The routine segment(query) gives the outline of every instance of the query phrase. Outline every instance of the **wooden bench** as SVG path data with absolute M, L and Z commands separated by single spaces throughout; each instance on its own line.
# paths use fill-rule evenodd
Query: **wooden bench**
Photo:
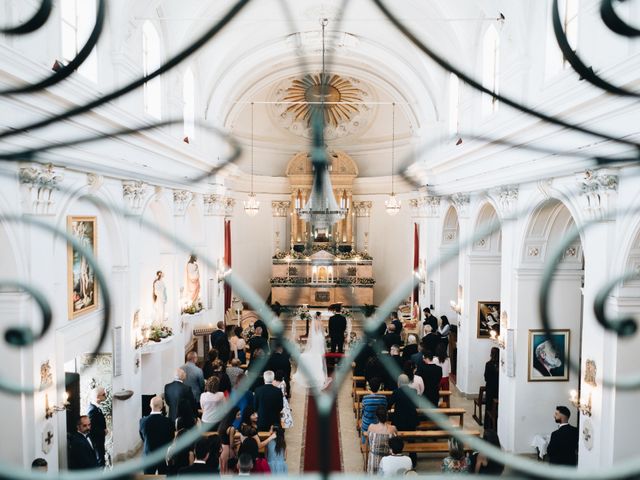
M 397 436 L 401 438 L 405 441 L 403 453 L 434 453 L 449 454 L 449 448 L 448 441 L 452 434 L 445 430 L 429 430 L 427 431 L 406 431 L 398 432 Z M 366 438 L 362 449 L 366 463 L 369 451 L 369 445 L 367 432 L 364 433 Z M 465 434 L 479 437 L 481 432 L 477 430 L 463 430 Z M 465 446 L 466 451 L 470 449 Z
M 355 392 L 358 388 L 359 387 L 365 387 L 366 385 L 366 378 L 363 376 L 352 376 L 352 397 L 355 397 Z
M 453 424 L 456 426 L 462 428 L 464 427 L 464 416 L 466 412 L 464 408 L 455 408 L 447 407 L 449 408 L 425 409 L 419 409 L 418 411 L 421 417 L 426 419 L 421 421 L 419 425 L 418 430 L 440 429 L 439 428 L 436 423 L 428 419 L 430 413 L 435 413 L 447 416 L 451 419 L 457 418 L 457 423 Z
M 354 392 L 354 403 L 353 408 L 356 415 L 356 419 L 359 419 L 360 415 L 361 406 L 362 398 L 366 395 L 374 393 L 364 389 L 356 389 Z M 450 398 L 453 393 L 449 390 L 443 390 L 438 393 L 443 400 L 440 405 L 445 408 L 450 408 Z M 383 395 L 387 398 L 393 394 L 393 391 L 385 390 L 381 390 L 376 393 L 382 395 Z
M 473 400 L 474 408 L 474 412 L 472 416 L 479 425 L 483 425 L 482 406 L 486 403 L 485 386 L 480 386 L 479 391 L 478 397 Z

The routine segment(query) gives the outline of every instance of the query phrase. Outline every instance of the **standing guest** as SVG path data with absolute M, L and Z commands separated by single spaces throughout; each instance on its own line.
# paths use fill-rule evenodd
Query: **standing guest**
M 226 369 L 220 358 L 213 363 L 213 372 L 212 376 L 217 377 L 219 381 L 219 391 L 223 392 L 225 396 L 229 396 L 232 386 L 230 379 L 226 372 Z
M 269 332 L 266 323 L 260 318 L 254 322 L 254 329 L 261 328 L 260 336 L 261 335 L 268 343 L 269 336 Z
M 228 468 L 228 461 L 232 458 L 236 458 L 235 441 L 235 436 L 236 430 L 233 423 L 236 419 L 241 420 L 240 411 L 238 407 L 233 407 L 220 424 L 218 430 L 218 437 L 220 438 L 221 450 L 219 461 L 220 469 L 220 473 L 223 474 L 231 473 Z
M 251 390 L 247 390 L 241 397 L 237 399 L 235 405 L 240 409 L 241 418 L 245 408 L 249 405 L 253 406 L 253 393 Z M 242 373 L 244 374 L 238 376 L 236 380 L 235 389 L 237 390 L 242 382 L 246 377 L 246 374 Z M 234 422 L 234 428 L 239 429 L 241 424 L 241 419 L 235 421 Z
M 345 317 L 341 313 L 341 307 L 338 303 L 335 308 L 335 313 L 329 319 L 328 325 L 329 335 L 331 339 L 331 353 L 335 353 L 337 349 L 338 353 L 343 353 L 344 349 L 345 332 L 347 328 L 347 322 Z
M 416 370 L 416 366 L 413 362 L 409 361 L 404 364 L 403 369 L 403 374 L 406 375 L 409 381 L 409 387 L 415 390 L 418 395 L 421 396 L 424 394 L 424 390 L 425 388 L 423 380 L 420 376 L 415 374 Z
M 244 453 L 238 457 L 238 466 L 239 476 L 250 476 L 251 472 L 253 469 L 253 459 L 251 455 L 247 453 Z
M 178 410 L 175 422 L 175 431 L 183 428 L 188 430 L 194 427 L 198 424 L 199 420 L 198 416 L 194 412 L 192 407 L 187 400 L 181 399 L 178 404 Z
M 220 420 L 216 421 L 216 411 L 221 407 L 225 400 L 225 396 L 223 392 L 219 391 L 219 378 L 213 375 L 205 384 L 205 392 L 202 393 L 200 397 L 200 404 L 202 408 L 202 414 L 201 418 L 203 429 L 207 431 L 216 431 Z
M 383 457 L 389 453 L 389 440 L 391 436 L 397 435 L 397 430 L 395 426 L 388 422 L 388 416 L 387 407 L 381 405 L 376 408 L 376 415 L 378 422 L 369 426 L 367 433 L 369 445 L 369 452 L 367 460 L 367 474 L 377 474 L 380 461 Z
M 239 358 L 233 358 L 230 365 L 226 368 L 225 372 L 229 379 L 231 385 L 236 385 L 237 377 L 243 374 L 244 370 L 240 366 L 241 364 Z
M 475 473 L 480 474 L 493 475 L 497 476 L 501 475 L 504 469 L 504 465 L 484 455 L 483 453 L 475 452 L 472 456 L 470 463 L 471 463 L 470 469 Z M 498 435 L 494 430 L 485 429 L 483 436 L 483 439 L 491 445 L 500 449 L 501 447 Z
M 174 436 L 174 426 L 172 421 L 166 417 L 162 415 L 163 401 L 160 396 L 155 396 L 150 400 L 151 414 L 140 419 L 139 426 L 139 433 L 143 443 L 143 455 L 147 455 L 161 448 L 166 449 L 171 442 Z M 164 474 L 167 472 L 166 463 L 163 461 L 155 465 L 148 466 L 144 469 L 144 473 L 152 475 L 157 473 Z
M 106 391 L 104 387 L 94 387 L 91 392 L 91 400 L 87 410 L 87 416 L 90 418 L 91 428 L 89 436 L 98 456 L 98 460 L 99 466 L 104 467 L 105 465 L 105 440 L 107 433 L 106 420 L 100 406 L 106 398 Z
M 451 370 L 451 365 L 450 360 L 446 352 L 446 345 L 440 343 L 436 350 L 436 354 L 432 362 L 442 368 L 442 377 L 440 383 L 439 390 L 449 390 L 450 386 L 449 378 Z
M 468 473 L 470 466 L 470 459 L 466 454 L 462 443 L 456 437 L 451 437 L 448 442 L 449 446 L 449 455 L 442 460 L 441 471 L 445 473 Z
M 486 425 L 486 414 L 492 411 L 495 399 L 498 399 L 499 383 L 499 361 L 500 351 L 498 347 L 492 347 L 489 360 L 485 365 L 484 375 L 485 383 L 485 428 L 496 428 L 496 425 Z
M 283 407 L 281 413 L 281 423 L 284 428 L 291 428 L 293 425 L 293 420 L 292 411 L 288 400 L 286 394 L 287 391 L 282 370 L 275 371 L 274 381 L 272 383 L 273 385 L 281 390 L 283 398 Z
M 186 362 L 182 367 L 186 374 L 186 378 L 182 382 L 190 388 L 197 407 L 199 407 L 199 402 L 200 396 L 204 389 L 204 378 L 203 371 L 196 364 L 198 357 L 197 352 L 191 350 L 186 356 Z
M 230 333 L 231 333 L 230 329 L 226 328 L 223 331 L 223 335 L 219 335 L 216 340 L 216 343 L 211 346 L 218 350 L 218 357 L 222 362 L 225 367 L 228 363 L 231 357 L 231 348 L 229 338 Z
M 217 435 L 208 436 L 209 440 L 209 456 L 206 463 L 214 474 L 220 474 L 220 457 L 222 449 L 221 444 L 221 438 Z
M 216 327 L 216 328 L 211 334 L 210 338 L 211 348 L 215 348 L 215 345 L 219 338 L 225 335 L 224 330 L 224 322 L 222 321 L 218 321 Z
M 262 327 L 258 326 L 259 327 L 255 327 L 254 334 L 248 341 L 249 348 L 249 352 L 252 362 L 254 359 L 254 355 L 255 351 L 259 349 L 268 354 L 269 349 L 268 342 L 264 337 Z M 255 322 L 258 323 L 258 321 Z
M 445 351 L 446 352 L 448 351 L 449 337 L 451 327 L 447 315 L 442 315 L 438 320 L 438 327 L 436 333 L 440 336 L 440 340 L 439 345 L 444 345 Z
M 246 343 L 242 335 L 243 331 L 242 327 L 236 326 L 233 331 L 234 335 L 230 339 L 230 345 L 232 356 L 232 358 L 238 359 L 241 365 L 246 363 L 246 350 L 245 352 Z
M 424 395 L 433 406 L 433 408 L 437 408 L 439 403 L 439 387 L 442 376 L 442 368 L 439 366 L 433 363 L 433 353 L 430 351 L 425 351 L 423 358 L 423 362 L 417 366 L 416 374 L 422 377 L 424 384 Z
M 31 468 L 32 471 L 36 471 L 47 472 L 48 470 L 48 465 L 47 461 L 43 458 L 37 458 L 32 461 Z
M 557 406 L 554 415 L 554 420 L 559 425 L 558 429 L 551 434 L 550 441 L 547 449 L 547 453 L 550 464 L 569 465 L 573 466 L 577 465 L 578 436 L 578 429 L 568 423 L 571 412 L 566 406 Z
M 380 460 L 379 469 L 380 475 L 387 476 L 391 476 L 402 475 L 406 472 L 412 469 L 412 460 L 407 456 L 402 454 L 404 446 L 404 441 L 399 437 L 391 437 L 389 440 L 389 447 L 391 451 L 391 455 L 385 456 Z
M 411 360 L 411 357 L 417 353 L 418 353 L 417 337 L 413 334 L 409 334 L 407 337 L 407 343 L 404 348 L 402 354 L 402 361 L 403 365 L 409 360 Z
M 207 353 L 205 361 L 202 369 L 203 375 L 205 381 L 210 378 L 213 373 L 213 362 L 218 359 L 218 351 L 214 348 L 210 348 Z
M 395 331 L 396 327 L 392 322 L 387 328 L 387 332 L 383 338 L 383 342 L 388 352 L 390 350 L 392 345 L 401 345 L 402 341 L 400 335 Z
M 167 467 L 167 476 L 176 476 L 181 469 L 192 464 L 195 458 L 194 453 L 193 445 L 189 445 L 181 450 L 177 450 L 176 445 L 181 437 L 188 434 L 188 430 L 182 428 L 175 431 L 173 442 L 169 447 L 167 451 L 166 461 Z
M 399 320 L 397 311 L 393 311 L 392 313 L 391 311 L 391 322 L 395 327 L 395 332 L 399 335 L 401 335 L 403 329 L 403 325 L 401 320 Z
M 89 436 L 91 428 L 90 420 L 88 416 L 84 415 L 78 419 L 76 426 L 77 430 L 68 435 L 68 464 L 69 470 L 78 470 L 96 468 L 99 466 L 98 455 Z
M 186 402 L 191 405 L 194 412 L 196 410 L 194 397 L 191 388 L 184 384 L 186 377 L 186 372 L 181 368 L 177 368 L 173 382 L 165 385 L 164 390 L 164 398 L 169 410 L 169 416 L 172 422 L 175 422 L 178 415 L 178 406 L 181 400 Z
M 263 458 L 259 458 L 259 448 L 258 444 L 254 438 L 246 438 L 242 443 L 239 449 L 239 456 L 241 459 L 243 454 L 249 454 L 251 457 L 253 463 L 253 467 L 250 473 L 270 473 L 270 468 L 268 462 Z
M 419 423 L 419 418 L 415 401 L 416 397 L 416 393 L 409 383 L 409 377 L 402 373 L 398 378 L 398 389 L 390 396 L 388 404 L 389 409 L 395 406 L 392 422 L 398 431 L 415 431 Z
M 283 345 L 279 343 L 275 345 L 274 350 L 267 363 L 265 370 L 271 370 L 275 372 L 281 371 L 283 376 L 286 388 L 285 390 L 288 398 L 290 386 L 291 368 L 290 354 L 284 351 Z
M 274 424 L 280 424 L 281 412 L 283 408 L 283 395 L 281 390 L 273 385 L 275 376 L 273 371 L 268 370 L 263 373 L 264 385 L 255 389 L 254 407 L 258 414 L 258 421 L 257 426 L 259 431 L 266 431 Z
M 428 351 L 435 352 L 437 347 L 440 342 L 440 336 L 433 330 L 432 330 L 430 325 L 426 325 L 424 328 L 424 335 L 421 341 L 423 352 Z
M 192 465 L 181 468 L 178 472 L 178 476 L 184 476 L 196 474 L 208 474 L 210 475 L 216 473 L 207 463 L 210 453 L 210 442 L 208 438 L 204 437 L 199 439 L 196 444 L 195 451 L 195 459 Z
M 239 430 L 241 435 L 241 440 L 243 441 L 247 438 L 253 438 L 256 442 L 259 448 L 264 448 L 269 442 L 275 438 L 275 434 L 273 434 L 264 440 L 260 440 L 258 433 L 258 413 L 254 410 L 252 406 L 247 406 L 243 413 L 242 422 Z
M 353 375 L 360 376 L 366 376 L 366 367 L 370 358 L 375 357 L 376 353 L 372 347 L 371 343 L 367 343 L 360 351 L 355 358 L 353 363 L 354 363 Z
M 423 309 L 424 316 L 423 325 L 427 325 L 431 326 L 431 331 L 435 333 L 436 332 L 438 327 L 438 323 L 436 318 L 435 316 L 431 314 L 431 308 L 427 307 Z
M 365 439 L 364 433 L 368 431 L 369 425 L 377 423 L 377 418 L 376 411 L 379 406 L 387 407 L 387 401 L 385 396 L 377 393 L 380 388 L 381 382 L 378 377 L 374 377 L 369 382 L 369 388 L 372 393 L 367 395 L 364 395 L 361 402 L 361 421 L 362 443 L 364 443 Z
M 404 364 L 402 360 L 402 358 L 400 354 L 400 346 L 396 344 L 393 344 L 390 349 L 390 356 L 397 366 L 399 370 L 402 370 Z
M 286 444 L 284 430 L 280 425 L 274 425 L 271 430 L 275 436 L 274 441 L 267 443 L 267 449 L 266 456 L 271 473 L 286 475 L 288 474 L 288 467 L 286 461 Z

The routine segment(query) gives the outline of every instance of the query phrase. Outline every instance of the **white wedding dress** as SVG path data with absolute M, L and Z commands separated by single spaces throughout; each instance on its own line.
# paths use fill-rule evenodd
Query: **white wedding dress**
M 326 350 L 325 336 L 323 330 L 322 323 L 314 317 L 311 321 L 306 346 L 300 356 L 298 368 L 293 377 L 294 382 L 307 388 L 317 387 L 323 389 L 326 385 L 328 381 L 326 362 L 324 357 Z M 304 372 L 301 366 L 304 366 Z

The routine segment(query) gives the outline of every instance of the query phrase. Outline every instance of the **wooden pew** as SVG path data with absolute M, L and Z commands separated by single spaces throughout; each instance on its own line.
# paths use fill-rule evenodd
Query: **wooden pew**
M 466 412 L 464 408 L 450 408 L 426 409 L 419 409 L 418 412 L 424 418 L 419 425 L 418 430 L 428 430 L 439 429 L 436 423 L 427 418 L 429 413 L 438 413 L 453 419 L 457 418 L 457 423 L 453 424 L 456 426 L 462 428 L 464 427 L 464 416 Z
M 427 431 L 406 431 L 398 432 L 398 437 L 402 438 L 405 442 L 403 452 L 406 453 L 437 453 L 448 454 L 449 450 L 448 441 L 452 434 L 445 430 L 429 430 Z M 366 440 L 362 449 L 366 463 L 369 451 L 369 443 L 366 431 L 365 434 Z M 476 430 L 463 430 L 468 435 L 480 437 L 480 431 Z
M 359 420 L 360 416 L 361 405 L 362 397 L 369 394 L 374 393 L 370 391 L 363 389 L 356 389 L 354 392 L 354 403 L 353 408 L 356 415 L 356 420 Z M 444 400 L 440 404 L 445 408 L 450 408 L 450 398 L 452 394 L 450 390 L 444 390 L 439 392 L 440 397 Z M 392 395 L 393 392 L 388 390 L 381 390 L 376 393 L 386 396 L 387 398 Z
M 366 384 L 366 378 L 363 376 L 354 376 L 356 375 L 352 376 L 352 397 L 355 397 L 355 392 L 358 388 L 359 387 L 364 388 Z

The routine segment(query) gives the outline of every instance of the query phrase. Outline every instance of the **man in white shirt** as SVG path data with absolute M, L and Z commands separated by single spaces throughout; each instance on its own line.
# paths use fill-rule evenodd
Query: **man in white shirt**
M 412 461 L 408 456 L 401 454 L 404 446 L 404 441 L 399 437 L 391 437 L 389 440 L 389 446 L 392 453 L 390 455 L 383 457 L 380 461 L 378 473 L 383 476 L 398 475 L 402 475 L 407 471 L 412 469 Z

